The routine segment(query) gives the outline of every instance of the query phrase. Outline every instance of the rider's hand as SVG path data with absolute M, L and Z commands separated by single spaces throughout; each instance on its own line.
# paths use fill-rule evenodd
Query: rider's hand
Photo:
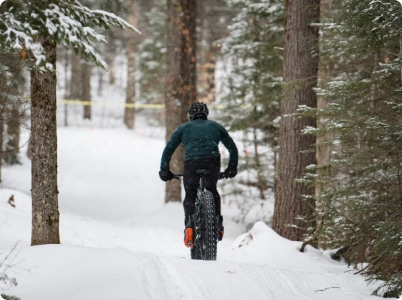
M 232 178 L 236 176 L 237 174 L 237 167 L 229 166 L 224 172 L 225 177 L 228 178 Z
M 163 181 L 167 181 L 173 179 L 174 175 L 173 174 L 170 170 L 161 169 L 159 172 L 160 179 Z

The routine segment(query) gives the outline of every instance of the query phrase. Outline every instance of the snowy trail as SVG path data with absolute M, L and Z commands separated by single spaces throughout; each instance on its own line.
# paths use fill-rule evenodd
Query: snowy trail
M 11 275 L 17 279 L 18 286 L 6 289 L 5 294 L 15 295 L 24 300 L 48 300 L 157 299 L 202 299 L 223 300 L 252 299 L 293 300 L 297 299 L 322 300 L 366 300 L 379 298 L 370 295 L 376 286 L 367 286 L 362 277 L 354 275 L 344 264 L 331 260 L 328 253 L 308 247 L 306 253 L 298 252 L 299 243 L 286 240 L 279 236 L 262 222 L 257 223 L 249 232 L 242 234 L 243 228 L 231 220 L 232 208 L 226 205 L 222 208 L 225 219 L 225 237 L 218 247 L 218 260 L 214 262 L 192 261 L 188 250 L 183 246 L 183 213 L 181 203 L 164 204 L 163 200 L 164 184 L 157 176 L 160 155 L 165 142 L 160 138 L 151 137 L 145 132 L 135 132 L 119 129 L 59 128 L 59 178 L 62 245 L 30 246 L 31 219 L 29 162 L 25 160 L 21 166 L 3 168 L 3 180 L 0 190 L 0 253 L 6 253 L 19 240 Z M 6 203 L 11 193 L 15 196 L 17 207 L 13 208 Z
M 63 300 L 110 299 L 117 294 L 122 296 L 116 299 L 252 299 L 276 299 L 281 300 L 304 299 L 367 299 L 372 297 L 356 296 L 356 280 L 346 280 L 342 277 L 329 274 L 311 274 L 307 272 L 296 272 L 288 270 L 280 270 L 264 265 L 227 261 L 208 262 L 192 261 L 186 258 L 167 256 L 159 256 L 142 252 L 132 252 L 125 249 L 98 249 L 73 246 L 40 246 L 21 249 L 19 256 L 28 272 L 21 272 L 19 278 L 20 286 L 12 290 L 23 299 L 56 299 Z M 52 289 L 45 289 L 50 285 Z

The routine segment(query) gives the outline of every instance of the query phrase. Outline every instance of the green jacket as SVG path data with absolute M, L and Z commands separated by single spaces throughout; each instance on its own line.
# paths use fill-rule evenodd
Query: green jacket
M 214 157 L 220 157 L 218 146 L 219 142 L 222 142 L 229 152 L 229 166 L 233 167 L 237 167 L 238 161 L 238 150 L 233 140 L 224 127 L 215 121 L 201 119 L 197 119 L 185 123 L 179 126 L 172 135 L 163 152 L 160 169 L 169 169 L 169 164 L 172 156 L 177 147 L 182 143 L 185 148 L 185 160 L 189 160 Z

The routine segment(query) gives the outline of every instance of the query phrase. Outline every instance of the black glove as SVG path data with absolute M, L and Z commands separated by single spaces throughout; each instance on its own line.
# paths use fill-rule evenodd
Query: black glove
M 237 174 L 237 167 L 229 166 L 224 172 L 224 176 L 227 178 L 232 178 L 236 176 Z
M 163 181 L 167 181 L 173 179 L 174 175 L 173 174 L 170 170 L 161 169 L 159 172 L 160 179 Z

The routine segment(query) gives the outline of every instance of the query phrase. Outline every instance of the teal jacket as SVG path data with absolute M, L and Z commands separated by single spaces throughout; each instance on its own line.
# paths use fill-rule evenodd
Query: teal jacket
M 182 143 L 185 148 L 185 160 L 189 160 L 216 157 L 220 157 L 218 146 L 219 142 L 222 142 L 229 152 L 229 167 L 237 167 L 238 161 L 238 150 L 233 140 L 224 127 L 215 121 L 201 119 L 197 119 L 185 123 L 179 126 L 172 135 L 163 152 L 160 167 L 162 169 L 169 169 L 169 164 L 172 156 L 177 147 Z

